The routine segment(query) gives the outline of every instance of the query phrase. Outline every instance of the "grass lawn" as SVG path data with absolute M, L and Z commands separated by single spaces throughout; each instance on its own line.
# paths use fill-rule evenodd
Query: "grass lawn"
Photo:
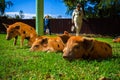
M 0 80 L 96 80 L 102 77 L 110 78 L 112 80 L 120 80 L 120 43 L 114 43 L 112 42 L 112 38 L 95 38 L 98 40 L 103 41 L 108 43 L 112 46 L 113 50 L 113 57 L 111 58 L 100 61 L 94 60 L 76 60 L 71 62 L 67 61 L 62 58 L 62 53 L 54 53 L 36 52 L 30 52 L 28 47 L 25 46 L 22 48 L 21 49 L 19 43 L 20 45 L 19 39 L 17 45 L 18 46 L 13 46 L 13 39 L 9 41 L 8 42 L 5 38 L 6 34 L 0 34 Z

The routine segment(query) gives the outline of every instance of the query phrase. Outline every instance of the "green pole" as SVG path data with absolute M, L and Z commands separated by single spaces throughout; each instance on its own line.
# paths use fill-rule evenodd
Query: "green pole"
M 44 9 L 43 8 L 44 4 L 44 0 L 36 0 L 36 31 L 38 35 L 43 35 L 43 26 L 44 28 L 43 19 L 43 15 Z

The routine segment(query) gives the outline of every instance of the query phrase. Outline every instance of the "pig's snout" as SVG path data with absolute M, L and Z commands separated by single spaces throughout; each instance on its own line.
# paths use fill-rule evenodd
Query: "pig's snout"
M 68 56 L 64 55 L 63 54 L 63 58 L 68 58 Z
M 7 36 L 6 39 L 6 40 L 10 40 L 11 38 Z

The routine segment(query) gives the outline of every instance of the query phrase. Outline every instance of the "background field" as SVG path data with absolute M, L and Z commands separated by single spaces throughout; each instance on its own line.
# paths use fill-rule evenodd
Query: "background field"
M 113 50 L 113 57 L 111 58 L 99 61 L 95 60 L 78 60 L 70 62 L 63 59 L 62 57 L 62 53 L 54 53 L 36 52 L 30 52 L 28 47 L 25 46 L 22 48 L 19 47 L 19 39 L 17 45 L 18 46 L 13 46 L 13 39 L 9 41 L 8 42 L 5 38 L 6 34 L 0 34 L 0 80 L 96 80 L 102 77 L 104 77 L 108 78 L 112 80 L 120 80 L 120 43 L 114 43 L 112 42 L 112 38 L 104 37 L 96 37 L 97 40 L 103 41 L 108 43 L 112 46 Z M 26 42 L 25 43 L 26 45 Z

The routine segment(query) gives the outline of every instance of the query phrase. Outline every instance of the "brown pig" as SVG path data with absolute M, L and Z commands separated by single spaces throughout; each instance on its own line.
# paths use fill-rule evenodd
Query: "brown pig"
M 16 22 L 16 23 L 9 25 L 3 23 L 4 26 L 6 27 L 7 31 L 6 39 L 9 40 L 13 38 L 14 38 L 14 45 L 16 45 L 18 36 L 21 36 L 20 46 L 22 47 L 24 42 L 24 39 L 27 39 L 28 41 L 28 46 L 31 46 L 32 44 L 35 40 L 37 36 L 36 32 L 34 28 L 22 22 Z
M 113 38 L 113 42 L 120 42 L 120 36 L 116 37 L 115 38 L 114 40 Z
M 95 39 L 88 38 L 77 36 L 74 36 L 70 37 L 66 45 L 66 46 L 63 51 L 63 58 L 70 60 L 75 59 L 82 59 L 80 58 L 85 59 L 103 59 L 109 57 L 113 56 L 112 55 L 112 50 L 111 46 L 107 43 L 95 40 Z
M 64 31 L 64 33 L 60 35 L 59 35 L 56 37 L 52 37 L 42 36 L 37 38 L 36 41 L 35 41 L 30 49 L 30 51 L 43 51 L 54 52 L 63 51 L 64 47 L 67 42 L 67 40 L 72 36 L 66 31 Z
M 64 47 L 64 44 L 60 37 L 41 37 L 37 39 L 36 39 L 31 48 L 30 47 L 30 51 L 41 51 L 52 52 L 56 52 L 63 51 Z

